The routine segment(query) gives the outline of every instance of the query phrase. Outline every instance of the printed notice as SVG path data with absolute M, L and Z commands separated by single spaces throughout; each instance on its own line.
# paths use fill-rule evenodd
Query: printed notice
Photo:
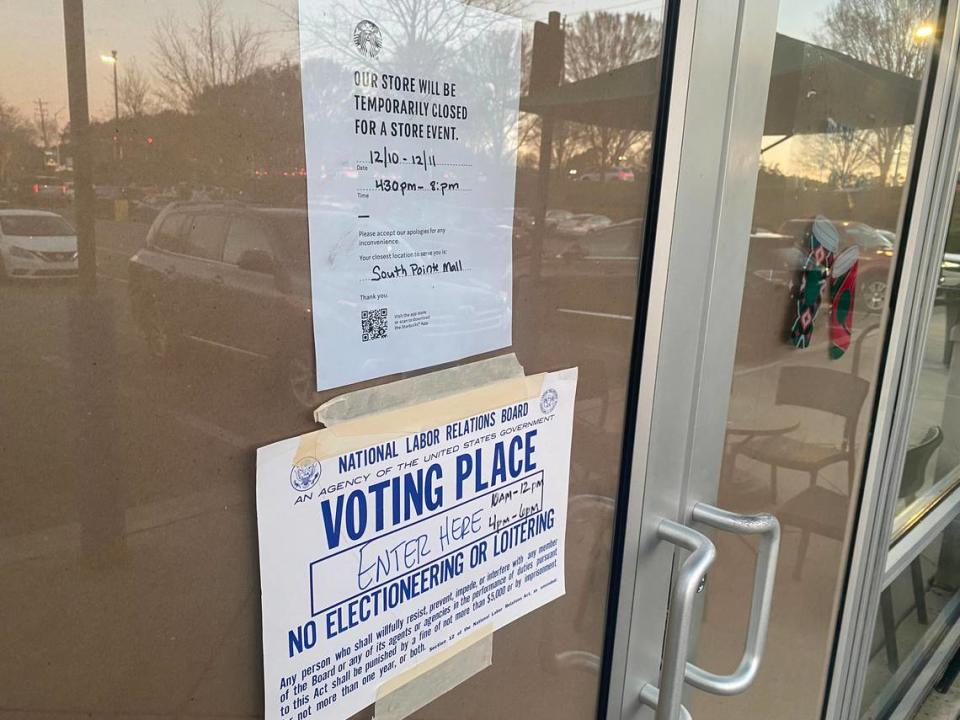
M 261 448 L 257 460 L 257 501 L 261 570 L 266 718 L 344 719 L 376 701 L 379 686 L 469 636 L 497 629 L 564 594 L 564 548 L 572 426 L 577 370 L 573 369 L 502 382 L 407 408 L 378 414 Z
M 443 363 L 511 345 L 512 241 L 520 72 L 520 20 L 452 0 L 431 0 L 428 7 L 383 0 L 300 0 L 300 27 L 313 315 L 318 390 Z

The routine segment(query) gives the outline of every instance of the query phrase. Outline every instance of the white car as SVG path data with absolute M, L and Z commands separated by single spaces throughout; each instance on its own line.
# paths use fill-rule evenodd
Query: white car
M 2 209 L 0 213 L 0 278 L 32 278 L 73 277 L 78 274 L 78 263 L 76 231 L 65 219 L 56 213 L 38 210 Z
M 557 226 L 557 232 L 561 234 L 574 235 L 584 235 L 611 225 L 613 220 L 606 216 L 585 213 L 574 215 L 567 219 L 561 222 Z
M 634 172 L 628 168 L 619 166 L 615 166 L 603 172 L 589 172 L 579 175 L 579 182 L 635 182 L 635 177 Z

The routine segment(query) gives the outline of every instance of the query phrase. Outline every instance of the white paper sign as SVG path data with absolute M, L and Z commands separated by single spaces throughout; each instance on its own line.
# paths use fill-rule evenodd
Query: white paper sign
M 257 461 L 257 496 L 262 594 L 266 718 L 345 719 L 375 701 L 379 686 L 474 633 L 496 630 L 564 593 L 564 551 L 571 439 L 577 371 L 573 369 L 495 384 L 401 410 L 380 414 L 260 448 Z
M 300 28 L 312 291 L 318 390 L 446 362 L 511 345 L 512 237 L 520 73 L 520 20 L 451 0 L 435 0 L 423 5 L 380 0 L 300 0 Z

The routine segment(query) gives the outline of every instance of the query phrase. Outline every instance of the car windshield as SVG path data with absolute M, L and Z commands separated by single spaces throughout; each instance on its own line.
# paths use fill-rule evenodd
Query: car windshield
M 870 249 L 879 248 L 888 248 L 892 247 L 892 243 L 876 230 L 867 226 L 855 226 L 845 229 L 848 235 L 851 239 L 862 247 Z
M 75 231 L 63 218 L 56 216 L 34 215 L 13 215 L 0 217 L 0 228 L 5 236 L 65 236 L 74 235 Z

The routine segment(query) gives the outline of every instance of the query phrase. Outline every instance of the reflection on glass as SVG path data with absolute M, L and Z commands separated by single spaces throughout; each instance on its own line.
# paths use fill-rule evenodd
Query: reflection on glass
M 948 230 L 947 247 L 941 266 L 940 282 L 928 329 L 917 393 L 910 424 L 910 444 L 899 488 L 899 494 L 893 530 L 893 541 L 897 542 L 928 514 L 960 486 L 960 357 L 956 350 L 960 329 L 954 329 L 960 320 L 960 272 L 959 242 L 960 221 L 956 214 L 960 209 L 955 199 L 953 214 Z
M 922 107 L 921 84 L 935 35 L 918 36 L 914 31 L 937 16 L 932 2 L 823 0 L 807 3 L 781 3 L 771 73 L 752 230 L 749 242 L 719 502 L 735 512 L 772 511 L 784 528 L 768 646 L 757 682 L 745 696 L 721 699 L 694 691 L 691 714 L 711 718 L 772 717 L 815 718 L 820 716 L 844 568 L 877 375 L 878 349 L 882 347 L 881 316 L 888 305 L 890 278 L 899 241 L 897 222 L 906 196 L 914 127 Z M 736 666 L 748 615 L 742 588 L 750 586 L 756 554 L 753 544 L 720 534 L 715 582 L 709 586 L 697 663 L 717 670 Z
M 956 521 L 919 553 L 902 573 L 883 591 L 874 627 L 874 636 L 861 711 L 864 720 L 877 720 L 889 717 L 915 677 L 915 670 L 938 644 L 946 629 L 960 617 L 960 545 L 960 522 Z
M 48 211 L 36 209 L 0 209 L 0 279 L 59 277 L 74 277 L 78 271 L 76 230 L 59 215 Z
M 15 238 L 23 223 L 82 225 L 75 184 L 78 149 L 88 150 L 92 161 L 96 294 L 82 297 L 74 280 L 0 283 L 0 367 L 4 371 L 0 579 L 0 613 L 17 621 L 0 625 L 4 703 L 33 713 L 257 717 L 263 709 L 254 488 L 254 448 L 313 428 L 310 409 L 339 393 L 315 394 L 307 260 L 307 207 L 297 5 L 275 2 L 182 0 L 174 4 L 130 0 L 118 14 L 115 1 L 85 0 L 87 93 L 92 121 L 85 145 L 71 132 L 60 3 L 12 4 L 0 29 L 0 251 L 7 270 L 17 267 L 11 246 L 32 254 L 30 268 L 77 271 L 76 236 L 33 233 L 30 246 Z M 595 718 L 622 434 L 659 74 L 662 3 L 643 0 L 607 10 L 588 0 L 566 0 L 548 9 L 513 0 L 486 0 L 481 6 L 524 17 L 522 93 L 513 231 L 514 349 L 528 373 L 580 366 L 573 453 L 565 597 L 497 632 L 493 666 L 417 713 L 416 717 L 505 718 L 536 688 L 538 701 L 522 704 L 529 718 Z M 426 42 L 444 42 L 448 19 L 438 13 Z M 393 11 L 413 13 L 442 5 L 387 3 Z M 478 55 L 495 65 L 495 52 Z

